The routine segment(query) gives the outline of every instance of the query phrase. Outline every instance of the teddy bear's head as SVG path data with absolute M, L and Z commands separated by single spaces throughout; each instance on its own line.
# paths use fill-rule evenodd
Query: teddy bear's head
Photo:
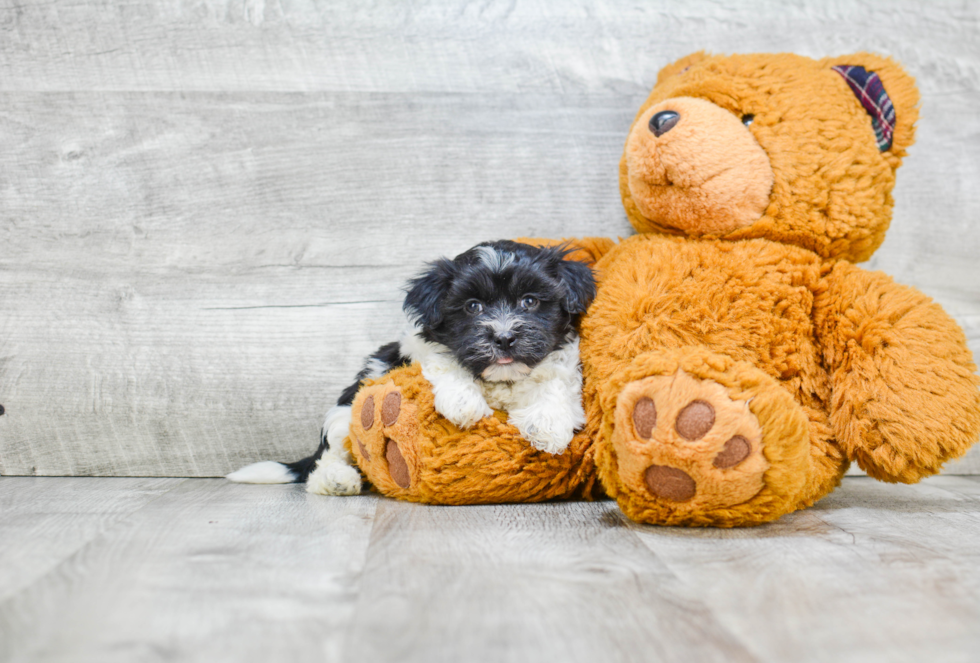
M 819 60 L 788 54 L 718 56 L 696 53 L 665 67 L 631 127 L 620 166 L 620 189 L 628 216 L 636 231 L 729 239 L 765 238 L 807 248 L 824 257 L 865 261 L 881 243 L 890 220 L 895 172 L 914 138 L 918 96 L 913 80 L 893 60 L 865 53 Z

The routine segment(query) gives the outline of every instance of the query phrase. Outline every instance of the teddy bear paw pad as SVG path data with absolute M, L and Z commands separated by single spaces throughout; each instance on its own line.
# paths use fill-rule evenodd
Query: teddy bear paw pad
M 410 492 L 419 471 L 417 457 L 418 419 L 415 405 L 409 400 L 404 399 L 398 387 L 392 383 L 363 387 L 354 401 L 350 434 L 352 452 L 357 463 L 370 482 L 386 494 L 395 494 L 403 496 Z
M 750 499 L 762 490 L 764 474 L 770 465 L 762 452 L 762 429 L 748 402 L 731 396 L 726 388 L 712 380 L 696 378 L 679 370 L 675 375 L 649 377 L 627 384 L 618 398 L 613 439 L 621 482 L 628 492 L 670 504 L 675 509 L 700 510 L 737 505 Z

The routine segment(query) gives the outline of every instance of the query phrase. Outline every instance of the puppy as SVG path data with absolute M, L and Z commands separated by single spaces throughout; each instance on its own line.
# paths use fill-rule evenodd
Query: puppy
M 507 240 L 479 244 L 452 260 L 442 259 L 430 264 L 428 270 L 409 282 L 403 308 L 414 327 L 401 341 L 387 344 L 370 356 L 353 384 L 346 388 L 326 417 L 316 454 L 291 464 L 265 462 L 253 464 L 227 476 L 232 481 L 251 483 L 306 482 L 308 492 L 335 495 L 359 494 L 362 480 L 342 442 L 348 436 L 352 402 L 364 380 L 381 376 L 397 367 L 417 362 L 432 387 L 437 411 L 461 428 L 468 428 L 497 409 L 507 410 L 510 422 L 534 448 L 556 455 L 563 452 L 585 420 L 581 397 L 582 381 L 576 324 L 595 296 L 595 280 L 588 265 L 565 259 L 569 251 L 560 247 L 540 248 Z

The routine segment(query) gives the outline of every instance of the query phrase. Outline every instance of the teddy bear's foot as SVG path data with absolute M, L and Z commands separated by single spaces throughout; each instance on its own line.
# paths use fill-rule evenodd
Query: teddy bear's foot
M 682 371 L 675 375 L 650 377 L 627 385 L 619 399 L 616 415 L 616 433 L 613 438 L 620 461 L 620 476 L 626 483 L 640 485 L 654 497 L 670 503 L 703 509 L 742 503 L 759 493 L 763 487 L 763 476 L 769 464 L 762 452 L 762 432 L 758 419 L 750 410 L 747 401 L 733 400 L 722 386 L 710 380 L 697 380 Z
M 739 380 L 737 375 L 720 373 L 717 380 L 678 368 L 670 374 L 650 376 L 626 383 L 620 392 L 613 412 L 611 444 L 614 451 L 616 496 L 622 510 L 632 519 L 647 523 L 730 526 L 767 522 L 797 507 L 807 468 L 809 430 L 801 409 L 779 384 L 753 367 L 738 366 L 749 379 Z
M 362 388 L 354 402 L 349 436 L 352 455 L 371 483 L 386 494 L 399 497 L 411 498 L 419 480 L 418 443 L 419 428 L 416 405 L 403 397 L 401 390 L 392 382 Z

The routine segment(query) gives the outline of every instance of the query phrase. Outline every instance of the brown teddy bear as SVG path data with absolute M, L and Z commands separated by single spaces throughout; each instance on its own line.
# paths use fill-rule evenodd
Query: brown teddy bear
M 895 172 L 913 139 L 918 97 L 913 80 L 892 60 L 864 53 L 820 60 L 785 54 L 718 56 L 697 53 L 664 68 L 629 132 L 620 168 L 620 187 L 627 215 L 638 234 L 618 242 L 602 238 L 571 240 L 577 258 L 595 264 L 599 293 L 580 326 L 587 426 L 560 457 L 534 451 L 500 413 L 462 431 L 434 412 L 432 392 L 416 366 L 397 370 L 363 388 L 355 400 L 348 444 L 365 477 L 383 494 L 414 501 L 459 504 L 612 496 L 632 520 L 656 524 L 733 526 L 763 523 L 813 503 L 836 487 L 852 459 L 873 478 L 914 483 L 966 451 L 980 434 L 980 395 L 975 367 L 961 330 L 943 310 L 920 292 L 852 264 L 867 259 L 881 243 L 890 220 Z

